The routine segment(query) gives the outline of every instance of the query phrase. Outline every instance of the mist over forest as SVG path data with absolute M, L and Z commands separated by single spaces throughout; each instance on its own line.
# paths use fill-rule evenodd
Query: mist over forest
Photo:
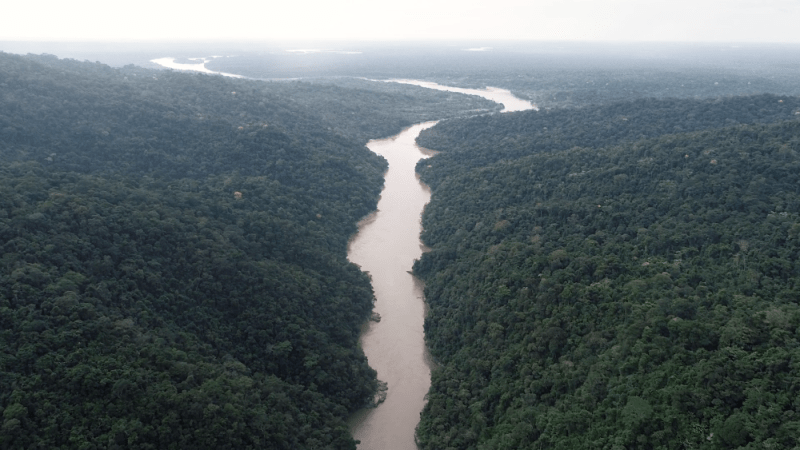
M 425 282 L 425 341 L 433 360 L 432 383 L 415 437 L 420 449 L 553 449 L 794 448 L 800 430 L 800 46 L 785 44 L 631 44 L 544 42 L 341 43 L 84 43 L 0 42 L 0 386 L 0 448 L 195 448 L 356 449 L 347 418 L 363 407 L 374 407 L 381 385 L 358 342 L 363 324 L 372 317 L 375 296 L 368 274 L 347 260 L 347 247 L 361 219 L 376 210 L 388 163 L 364 146 L 371 139 L 388 138 L 419 122 L 441 121 L 418 136 L 418 144 L 439 153 L 417 165 L 417 174 L 433 191 L 422 217 L 422 241 L 430 250 L 414 263 L 413 274 Z M 499 114 L 500 106 L 484 98 L 383 81 L 410 78 L 465 88 L 500 87 L 534 103 L 538 110 Z M 151 60 L 209 58 L 206 69 L 240 75 L 242 79 L 165 69 Z

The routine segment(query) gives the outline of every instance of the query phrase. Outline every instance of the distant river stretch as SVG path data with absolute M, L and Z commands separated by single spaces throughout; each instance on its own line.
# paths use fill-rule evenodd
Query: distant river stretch
M 430 384 L 431 362 L 425 345 L 423 328 L 425 308 L 421 283 L 409 273 L 415 260 L 421 256 L 424 248 L 419 238 L 421 230 L 421 216 L 424 206 L 430 199 L 430 190 L 418 180 L 415 171 L 416 162 L 430 156 L 416 145 L 415 140 L 421 131 L 435 125 L 435 121 L 415 125 L 390 138 L 370 141 L 367 148 L 389 160 L 389 166 L 377 211 L 362 221 L 356 236 L 351 240 L 348 251 L 348 258 L 370 274 L 376 297 L 375 311 L 381 316 L 381 322 L 368 322 L 362 331 L 361 345 L 371 365 L 378 373 L 378 378 L 389 385 L 386 400 L 376 408 L 363 409 L 352 416 L 349 423 L 354 438 L 361 441 L 359 450 L 417 450 L 414 435 Z M 495 88 L 484 90 L 453 88 L 432 83 L 413 80 L 391 80 L 436 89 L 483 96 L 504 105 L 503 112 L 535 108 L 531 103 L 514 97 L 509 91 Z
M 190 58 L 190 60 L 197 62 L 189 63 L 179 63 L 175 62 L 175 58 L 169 57 L 162 58 L 154 59 L 150 61 L 161 66 L 175 70 L 194 71 L 210 74 L 216 74 L 229 77 L 238 78 L 246 78 L 242 76 L 235 74 L 213 71 L 206 68 L 205 63 L 216 57 L 200 58 Z
M 437 90 L 461 93 L 463 94 L 480 96 L 503 105 L 502 112 L 509 112 L 520 111 L 538 108 L 529 101 L 515 97 L 510 91 L 501 88 L 493 87 L 488 87 L 484 89 L 476 89 L 462 88 L 440 85 L 433 82 L 408 79 L 393 79 L 384 81 L 406 84 L 410 84 Z
M 391 79 L 387 80 L 369 80 L 374 81 L 394 82 L 419 86 L 434 89 L 484 97 L 497 103 L 503 104 L 504 108 L 501 112 L 511 112 L 538 108 L 529 101 L 517 98 L 510 91 L 495 87 L 488 87 L 484 89 L 476 89 L 462 88 L 440 85 L 433 82 L 409 79 Z M 210 74 L 215 74 L 237 78 L 247 78 L 240 75 L 229 73 L 213 71 L 205 67 L 206 63 L 218 56 L 209 57 L 189 58 L 194 63 L 177 63 L 173 57 L 166 57 L 150 60 L 154 63 L 164 67 L 176 70 L 193 71 Z M 296 53 L 303 50 L 291 50 Z

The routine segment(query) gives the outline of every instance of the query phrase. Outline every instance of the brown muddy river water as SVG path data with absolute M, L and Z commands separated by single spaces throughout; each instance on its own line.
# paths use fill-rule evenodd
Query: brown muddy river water
M 374 311 L 381 316 L 380 322 L 368 322 L 362 330 L 361 343 L 370 365 L 377 371 L 378 379 L 389 384 L 385 401 L 377 407 L 360 410 L 351 417 L 349 422 L 354 439 L 360 440 L 359 450 L 417 450 L 414 435 L 430 384 L 431 362 L 425 345 L 423 328 L 425 312 L 422 284 L 409 273 L 415 260 L 421 256 L 423 248 L 419 238 L 421 227 L 420 219 L 424 206 L 430 199 L 429 189 L 420 183 L 415 172 L 416 162 L 428 156 L 414 142 L 421 130 L 434 126 L 436 121 L 415 125 L 390 138 L 370 141 L 367 148 L 389 160 L 389 166 L 377 211 L 362 221 L 348 249 L 348 258 L 371 275 L 376 298 Z M 496 88 L 481 90 L 455 88 L 414 80 L 391 80 L 397 82 L 419 85 L 430 88 L 483 96 L 504 105 L 503 113 L 536 108 L 530 102 L 516 98 L 508 91 Z
M 413 263 L 422 253 L 420 217 L 424 206 L 430 199 L 430 191 L 416 178 L 415 167 L 418 160 L 427 157 L 415 144 L 415 138 L 424 129 L 433 126 L 435 121 L 415 125 L 392 138 L 369 141 L 368 148 L 388 160 L 389 168 L 385 176 L 385 186 L 378 204 L 378 210 L 359 224 L 359 231 L 349 245 L 348 258 L 370 274 L 376 297 L 375 312 L 381 315 L 381 322 L 368 322 L 362 331 L 361 344 L 369 360 L 369 364 L 377 371 L 379 380 L 388 383 L 387 399 L 376 408 L 363 409 L 349 419 L 354 438 L 362 441 L 358 449 L 404 449 L 415 450 L 414 434 L 430 383 L 430 363 L 424 341 L 423 326 L 425 311 L 421 284 L 409 272 Z

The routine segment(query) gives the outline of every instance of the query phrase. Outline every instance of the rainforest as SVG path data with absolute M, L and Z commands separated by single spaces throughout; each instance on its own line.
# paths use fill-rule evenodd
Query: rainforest
M 663 449 L 794 448 L 800 435 L 800 89 L 798 48 L 756 49 L 732 59 L 709 48 L 689 49 L 698 58 L 647 59 L 599 49 L 558 51 L 545 49 L 463 53 L 439 46 L 317 54 L 243 52 L 207 60 L 206 69 L 243 78 L 169 70 L 150 62 L 166 53 L 116 55 L 106 63 L 44 54 L 0 54 L 0 448 L 364 449 L 347 421 L 364 408 L 377 408 L 387 387 L 362 350 L 364 324 L 394 319 L 376 316 L 372 275 L 347 259 L 348 243 L 377 207 L 389 165 L 366 146 L 370 140 L 394 137 L 415 124 L 438 121 L 420 132 L 416 142 L 434 155 L 416 163 L 416 173 L 432 194 L 420 218 L 424 251 L 410 270 L 424 285 L 424 342 L 430 354 L 431 385 L 412 441 L 421 449 Z M 496 86 L 536 105 L 537 109 L 503 113 L 501 105 L 480 97 L 385 81 L 399 77 L 476 90 Z M 178 54 L 197 62 L 202 52 Z

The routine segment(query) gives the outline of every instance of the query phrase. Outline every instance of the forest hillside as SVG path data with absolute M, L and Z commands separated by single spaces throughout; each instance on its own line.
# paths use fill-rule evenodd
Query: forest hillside
M 355 449 L 344 420 L 349 413 L 371 401 L 376 385 L 375 375 L 357 344 L 360 326 L 369 316 L 374 300 L 368 276 L 346 260 L 346 245 L 360 218 L 375 209 L 386 162 L 363 146 L 368 138 L 394 133 L 409 123 L 435 114 L 442 98 L 451 111 L 491 108 L 493 104 L 470 97 L 434 94 L 419 107 L 420 91 L 406 95 L 336 87 L 268 83 L 65 60 L 50 56 L 0 54 L 0 376 L 1 448 L 332 448 Z M 392 103 L 410 106 L 397 112 L 373 113 Z M 302 100 L 317 96 L 327 106 L 316 107 L 293 97 Z M 345 104 L 349 114 L 331 114 Z
M 449 173 L 475 167 L 481 167 L 505 159 L 517 159 L 533 152 L 545 152 L 568 149 L 576 146 L 596 148 L 668 134 L 689 132 L 742 124 L 765 123 L 800 118 L 800 98 L 765 94 L 761 95 L 695 100 L 645 98 L 607 105 L 587 106 L 576 108 L 532 110 L 508 114 L 481 115 L 465 119 L 444 121 L 436 126 L 423 131 L 417 139 L 420 145 L 443 152 L 435 161 L 435 168 L 425 171 L 426 181 L 434 183 Z
M 417 434 L 422 449 L 627 448 L 652 449 L 693 448 L 794 448 L 800 428 L 798 404 L 800 365 L 800 264 L 800 122 L 797 118 L 799 99 L 764 95 L 708 101 L 646 100 L 579 109 L 496 115 L 441 123 L 419 137 L 422 145 L 442 152 L 417 167 L 434 192 L 423 218 L 424 242 L 433 248 L 416 263 L 414 272 L 423 278 L 430 310 L 425 326 L 427 343 L 438 364 Z

